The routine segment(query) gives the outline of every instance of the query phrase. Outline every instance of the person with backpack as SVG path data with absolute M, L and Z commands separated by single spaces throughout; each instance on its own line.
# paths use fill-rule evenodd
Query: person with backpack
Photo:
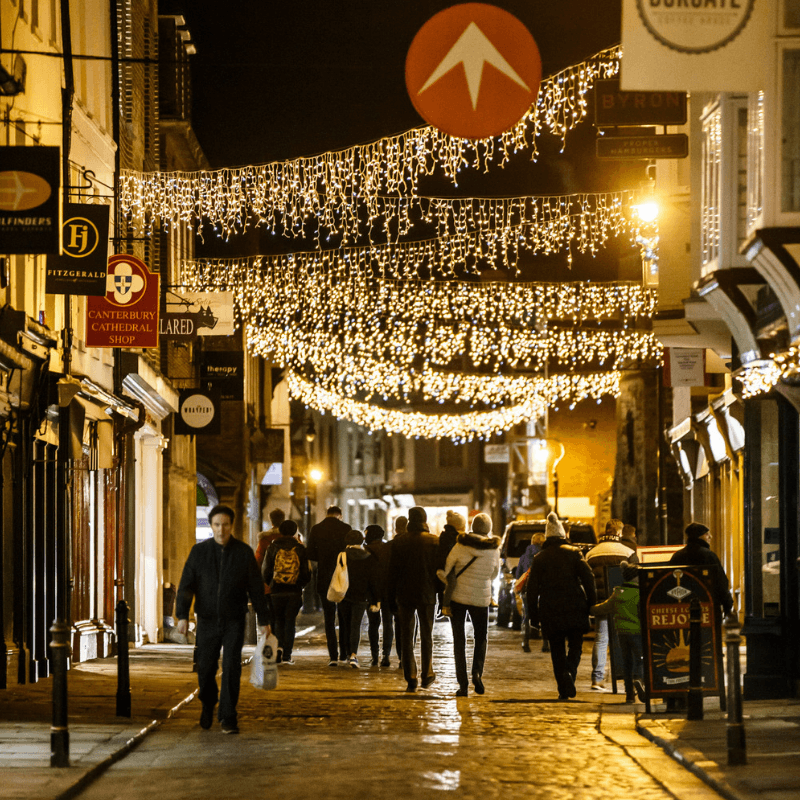
M 305 546 L 294 537 L 298 529 L 297 523 L 291 520 L 285 520 L 279 526 L 279 536 L 269 545 L 265 557 L 262 570 L 264 581 L 269 588 L 275 620 L 275 631 L 279 644 L 278 663 L 294 665 L 292 657 L 296 628 L 296 619 L 302 604 L 302 589 L 310 580 L 309 563 Z

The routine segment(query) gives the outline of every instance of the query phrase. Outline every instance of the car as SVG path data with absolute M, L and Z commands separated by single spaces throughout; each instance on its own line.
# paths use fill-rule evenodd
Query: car
M 534 532 L 544 533 L 546 529 L 546 519 L 539 520 L 513 521 L 506 526 L 500 545 L 500 572 L 498 576 L 495 595 L 497 599 L 496 626 L 508 628 L 510 622 L 513 630 L 521 630 L 522 616 L 518 609 L 513 589 L 516 579 L 515 572 L 520 559 L 531 542 Z M 583 523 L 570 524 L 568 520 L 562 520 L 570 542 L 581 550 L 585 554 L 596 542 L 595 530 L 591 525 Z

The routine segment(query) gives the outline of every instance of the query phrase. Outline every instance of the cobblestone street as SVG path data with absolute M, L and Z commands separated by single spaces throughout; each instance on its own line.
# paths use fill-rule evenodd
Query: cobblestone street
M 329 667 L 320 627 L 299 638 L 294 664 L 280 667 L 278 689 L 267 693 L 250 687 L 245 667 L 239 710 L 241 735 L 223 736 L 216 721 L 210 731 L 200 729 L 198 702 L 188 705 L 80 795 L 84 798 L 143 798 L 157 795 L 173 798 L 233 798 L 274 796 L 297 798 L 424 798 L 439 790 L 452 790 L 460 797 L 610 798 L 719 797 L 634 731 L 633 706 L 621 705 L 622 696 L 589 691 L 590 641 L 585 642 L 576 701 L 557 702 L 548 655 L 540 653 L 540 642 L 532 642 L 533 653 L 522 653 L 519 633 L 491 627 L 484 695 L 455 699 L 456 684 L 450 648 L 449 623 L 436 623 L 434 664 L 438 679 L 430 689 L 408 694 L 394 652 L 390 669 Z M 362 665 L 369 662 L 366 635 L 362 644 Z

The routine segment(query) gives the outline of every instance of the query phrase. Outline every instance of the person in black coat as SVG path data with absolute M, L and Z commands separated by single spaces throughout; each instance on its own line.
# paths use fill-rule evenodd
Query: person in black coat
M 359 668 L 358 653 L 361 637 L 361 626 L 364 615 L 368 608 L 378 611 L 380 607 L 379 586 L 379 563 L 377 557 L 363 547 L 364 537 L 359 530 L 349 530 L 345 537 L 346 547 L 345 551 L 348 574 L 348 588 L 344 598 L 339 604 L 340 620 L 340 639 L 344 640 L 349 651 L 348 664 L 354 668 Z
M 416 691 L 418 684 L 418 672 L 414 649 L 414 635 L 416 623 L 418 618 L 421 649 L 421 661 L 422 687 L 427 689 L 436 679 L 432 663 L 432 634 L 437 596 L 441 584 L 436 574 L 438 563 L 438 538 L 429 532 L 425 508 L 414 507 L 409 510 L 407 532 L 396 536 L 392 542 L 389 576 L 388 600 L 393 610 L 397 612 L 399 620 L 399 632 L 402 641 L 401 658 L 408 692 Z
M 371 653 L 372 665 L 377 666 L 379 662 L 379 656 L 382 652 L 380 667 L 389 667 L 391 650 L 394 636 L 393 616 L 390 605 L 387 601 L 388 591 L 388 573 L 391 554 L 391 542 L 387 542 L 384 538 L 384 529 L 378 525 L 368 525 L 365 530 L 365 537 L 366 549 L 376 557 L 378 562 L 378 584 L 381 606 L 378 611 L 368 610 L 368 631 Z M 382 650 L 380 646 L 380 634 L 381 624 L 383 629 L 382 640 Z
M 327 592 L 336 567 L 338 555 L 345 549 L 345 535 L 352 528 L 342 520 L 342 510 L 337 506 L 331 506 L 327 510 L 325 519 L 313 526 L 309 532 L 307 547 L 307 555 L 309 560 L 317 563 L 317 589 L 323 609 L 326 637 L 329 655 L 329 666 L 337 666 L 338 661 L 346 662 L 348 655 L 348 643 L 337 637 L 336 624 L 337 604 L 327 599 Z M 342 620 L 339 614 L 339 624 L 341 629 Z
M 552 663 L 561 701 L 576 696 L 575 681 L 582 651 L 583 635 L 590 629 L 589 607 L 597 602 L 594 575 L 579 549 L 569 544 L 563 527 L 554 513 L 548 516 L 545 541 L 540 552 L 533 559 L 527 586 L 527 602 L 531 625 L 541 628 L 542 635 L 549 641 Z
M 214 708 L 219 698 L 218 717 L 224 733 L 238 733 L 237 710 L 241 673 L 241 659 L 249 597 L 257 616 L 260 633 L 268 637 L 272 623 L 272 611 L 253 549 L 233 536 L 234 511 L 227 506 L 217 505 L 209 513 L 208 517 L 214 537 L 194 544 L 184 567 L 176 598 L 177 631 L 183 634 L 187 633 L 189 612 L 194 599 L 197 626 L 196 643 L 199 696 L 202 706 L 200 724 L 206 730 L 212 725 Z M 219 694 L 216 680 L 216 675 L 221 649 L 223 666 Z
M 270 588 L 270 597 L 274 611 L 275 631 L 279 643 L 278 663 L 294 664 L 292 657 L 296 630 L 296 619 L 302 605 L 302 595 L 303 589 L 310 579 L 310 572 L 306 549 L 296 538 L 298 527 L 294 520 L 285 520 L 279 524 L 279 536 L 270 543 L 266 552 L 262 569 L 264 581 Z
M 731 614 L 733 607 L 733 599 L 731 595 L 728 578 L 717 555 L 710 548 L 711 533 L 708 527 L 700 523 L 692 522 L 685 528 L 686 544 L 682 549 L 675 552 L 670 559 L 671 564 L 690 566 L 709 566 L 709 588 L 716 601 L 717 607 L 721 606 L 725 615 Z

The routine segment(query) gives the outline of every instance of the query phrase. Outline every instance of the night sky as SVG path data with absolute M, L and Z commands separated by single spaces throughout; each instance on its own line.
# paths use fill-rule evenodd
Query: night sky
M 229 6 L 207 0 L 162 2 L 161 13 L 183 13 L 198 51 L 192 58 L 193 90 L 193 127 L 213 168 L 289 159 L 368 142 L 424 124 L 406 94 L 404 75 L 405 55 L 417 31 L 429 18 L 453 2 L 395 0 L 308 0 L 290 3 L 267 0 L 232 0 Z M 559 154 L 560 141 L 547 134 L 539 138 L 540 160 L 532 165 L 528 152 L 517 156 L 504 170 L 494 169 L 490 175 L 464 174 L 457 189 L 444 182 L 420 186 L 421 193 L 475 196 L 543 194 L 635 188 L 642 162 L 599 162 L 594 156 L 595 128 L 587 121 L 568 137 L 566 154 Z M 536 38 L 546 76 L 620 42 L 620 0 L 513 0 L 494 3 L 517 16 Z M 304 248 L 277 236 L 277 240 L 262 239 L 247 246 L 264 253 Z M 597 279 L 609 273 L 595 261 L 588 261 L 586 277 Z M 584 276 L 579 266 L 563 279 Z

